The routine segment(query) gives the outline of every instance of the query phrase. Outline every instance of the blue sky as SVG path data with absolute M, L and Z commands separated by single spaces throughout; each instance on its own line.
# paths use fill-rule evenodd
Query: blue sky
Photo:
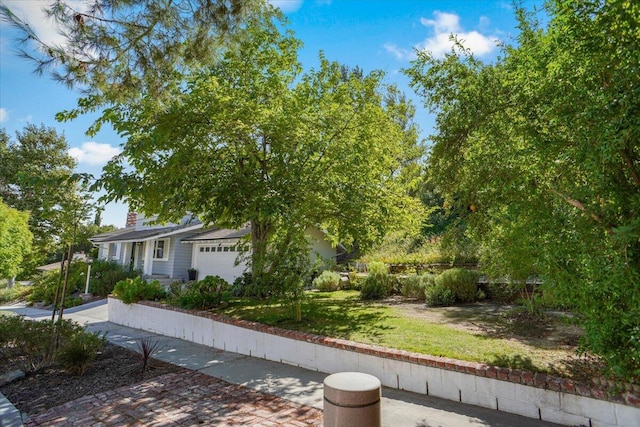
M 401 70 L 409 65 L 416 49 L 425 49 L 440 57 L 450 48 L 449 35 L 455 33 L 481 59 L 490 61 L 498 55 L 497 41 L 511 42 L 517 33 L 511 1 L 505 0 L 421 0 L 272 0 L 273 4 L 281 8 L 290 21 L 290 27 L 304 43 L 299 58 L 305 68 L 318 67 L 318 52 L 322 50 L 327 58 L 351 66 L 359 66 L 367 72 L 377 69 L 385 71 L 387 83 L 396 83 L 418 106 L 416 120 L 421 128 L 423 138 L 427 138 L 433 127 L 433 118 L 420 105 Z M 111 129 L 105 129 L 90 139 L 84 133 L 92 121 L 92 117 L 82 117 L 71 122 L 57 123 L 54 117 L 57 112 L 73 108 L 79 95 L 47 77 L 32 74 L 33 65 L 15 55 L 15 34 L 2 22 L 0 28 L 0 127 L 4 127 L 12 138 L 29 123 L 53 127 L 64 134 L 70 147 L 70 154 L 78 160 L 78 172 L 87 172 L 97 176 L 108 159 L 118 153 L 122 140 Z M 40 12 L 44 2 L 40 0 L 0 0 L 20 16 L 24 16 L 42 37 L 53 40 L 57 34 Z M 119 202 L 106 205 L 102 223 L 124 226 L 127 207 Z M 529 7 L 542 2 L 532 0 L 524 3 Z

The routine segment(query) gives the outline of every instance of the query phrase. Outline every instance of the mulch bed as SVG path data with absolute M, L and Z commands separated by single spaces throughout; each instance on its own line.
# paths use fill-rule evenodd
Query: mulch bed
M 175 365 L 153 359 L 149 369 L 142 375 L 140 358 L 135 352 L 113 344 L 106 344 L 95 359 L 89 366 L 83 376 L 75 376 L 69 374 L 59 367 L 48 367 L 34 373 L 27 373 L 25 378 L 4 386 L 0 388 L 0 392 L 11 401 L 18 410 L 31 416 L 44 412 L 51 408 L 82 397 L 114 389 L 122 386 L 135 384 L 141 381 L 159 376 L 168 373 L 185 371 L 187 370 Z M 16 369 L 16 364 L 11 365 L 2 361 L 0 374 Z

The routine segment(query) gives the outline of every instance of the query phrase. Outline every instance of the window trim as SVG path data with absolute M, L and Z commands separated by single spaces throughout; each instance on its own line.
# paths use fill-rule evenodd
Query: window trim
M 170 241 L 169 237 L 165 239 L 158 239 L 154 240 L 153 247 L 153 258 L 151 258 L 155 261 L 168 261 L 169 255 Z M 160 242 L 164 242 L 162 246 L 162 257 L 157 257 L 158 251 L 158 243 Z

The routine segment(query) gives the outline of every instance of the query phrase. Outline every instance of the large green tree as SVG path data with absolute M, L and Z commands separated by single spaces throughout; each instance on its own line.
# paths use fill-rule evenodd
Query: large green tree
M 29 230 L 28 221 L 28 213 L 19 211 L 8 206 L 0 199 L 0 278 L 4 278 L 13 279 L 20 271 L 24 257 L 30 252 L 31 248 L 32 235 Z
M 358 70 L 348 71 L 321 56 L 319 69 L 303 74 L 297 59 L 298 39 L 279 30 L 279 14 L 266 7 L 263 15 L 249 18 L 243 29 L 234 36 L 234 43 L 206 68 L 193 73 L 183 85 L 176 81 L 170 102 L 163 103 L 161 112 L 156 99 L 147 97 L 137 103 L 120 105 L 113 108 L 119 118 L 113 122 L 119 132 L 128 136 L 122 153 L 107 166 L 101 182 L 112 198 L 126 198 L 135 210 L 158 214 L 162 220 L 177 220 L 188 210 L 206 222 L 235 228 L 251 223 L 252 267 L 255 279 L 265 276 L 287 282 L 280 274 L 285 270 L 300 275 L 290 261 L 308 250 L 304 233 L 310 226 L 322 226 L 336 242 L 350 243 L 357 240 L 361 247 L 379 239 L 389 228 L 418 224 L 419 203 L 407 196 L 407 187 L 412 183 L 415 164 L 421 153 L 406 101 L 395 90 L 382 84 L 382 73 L 375 72 L 365 76 Z
M 347 243 L 357 240 L 364 247 L 379 238 L 389 228 L 416 224 L 420 205 L 407 195 L 406 188 L 413 184 L 416 159 L 421 156 L 411 106 L 396 89 L 384 85 L 382 72 L 365 75 L 360 69 L 350 70 L 320 57 L 320 67 L 303 75 L 296 54 L 301 42 L 283 29 L 286 25 L 280 13 L 264 1 L 117 1 L 98 0 L 88 12 L 73 10 L 66 1 L 55 2 L 49 10 L 65 29 L 65 47 L 49 46 L 5 8 L 0 11 L 25 37 L 25 55 L 35 59 L 43 71 L 49 65 L 62 81 L 86 90 L 76 109 L 59 114 L 59 119 L 71 119 L 84 112 L 101 111 L 100 117 L 89 132 L 94 132 L 102 123 L 109 122 L 126 141 L 123 152 L 107 166 L 100 182 L 111 199 L 124 199 L 140 212 L 159 215 L 159 221 L 176 220 L 189 211 L 205 221 L 232 227 L 252 224 L 252 267 L 256 277 L 267 275 L 278 278 L 274 282 L 286 282 L 303 269 L 306 251 L 304 232 L 310 225 L 324 227 L 332 238 Z M 293 272 L 287 277 L 277 277 L 283 271 Z M 34 42 L 38 53 L 28 48 Z
M 416 90 L 438 117 L 430 168 L 436 186 L 451 202 L 476 208 L 469 220 L 469 233 L 480 246 L 483 265 L 496 275 L 508 275 L 518 280 L 536 272 L 544 277 L 546 290 L 574 308 L 578 319 L 585 328 L 585 347 L 605 358 L 611 371 L 631 379 L 640 377 L 640 59 L 640 5 L 627 1 L 556 0 L 546 3 L 545 27 L 538 25 L 534 14 L 518 9 L 520 31 L 516 45 L 504 47 L 502 57 L 490 64 L 481 63 L 459 47 L 441 60 L 422 52 L 407 71 Z
M 67 221 L 65 216 L 66 204 L 72 198 L 79 197 L 76 184 L 72 180 L 75 161 L 68 153 L 68 146 L 64 135 L 59 135 L 54 128 L 44 126 L 28 125 L 22 130 L 16 133 L 16 140 L 12 141 L 4 130 L 0 130 L 0 196 L 6 204 L 17 210 L 29 212 L 29 228 L 33 234 L 33 251 L 27 262 L 32 268 L 45 260 L 47 255 L 54 252 Z

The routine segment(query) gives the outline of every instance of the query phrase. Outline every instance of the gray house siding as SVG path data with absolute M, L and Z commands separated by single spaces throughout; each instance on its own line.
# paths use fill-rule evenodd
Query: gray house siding
M 192 254 L 192 244 L 181 243 L 179 239 L 172 239 L 172 249 L 171 249 L 173 260 L 173 266 L 172 277 L 177 279 L 181 278 L 188 279 L 188 269 L 191 268 Z

